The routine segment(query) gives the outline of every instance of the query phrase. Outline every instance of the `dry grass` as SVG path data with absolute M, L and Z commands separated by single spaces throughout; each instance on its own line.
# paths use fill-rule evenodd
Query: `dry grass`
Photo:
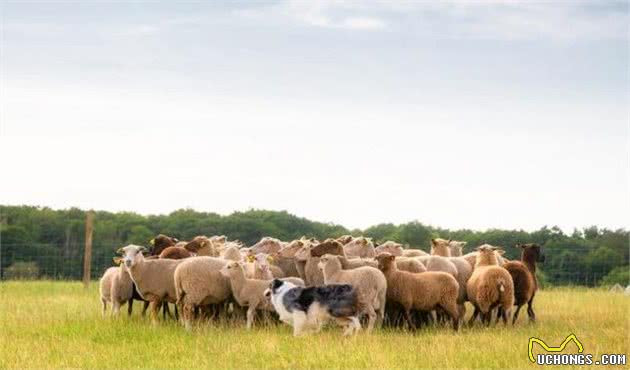
M 619 353 L 629 354 L 629 327 L 630 297 L 604 291 L 579 288 L 564 288 L 540 292 L 536 304 L 539 322 L 528 325 L 523 314 L 516 327 L 466 328 L 455 334 L 450 328 L 430 328 L 411 333 L 400 330 L 381 330 L 372 335 L 361 334 L 353 339 L 342 338 L 339 329 L 333 328 L 318 335 L 295 339 L 285 325 L 258 327 L 248 333 L 240 323 L 209 324 L 198 328 L 191 334 L 172 321 L 153 327 L 148 320 L 139 316 L 141 305 L 136 303 L 133 317 L 101 318 L 96 284 L 86 291 L 76 282 L 5 282 L 0 284 L 0 368 L 303 368 L 415 368 L 426 367 L 447 368 L 525 368 L 538 367 L 529 362 L 527 355 L 528 337 L 536 336 L 555 346 L 571 333 L 575 333 L 584 345 L 586 354 Z

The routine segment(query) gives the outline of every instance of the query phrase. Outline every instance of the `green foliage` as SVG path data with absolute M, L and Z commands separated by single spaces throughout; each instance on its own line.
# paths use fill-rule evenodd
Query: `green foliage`
M 630 234 L 625 230 L 611 230 L 594 226 L 564 234 L 557 226 L 545 227 L 535 231 L 489 229 L 484 231 L 463 230 L 451 230 L 429 226 L 416 221 L 398 225 L 384 223 L 361 230 L 349 230 L 339 225 L 315 222 L 282 211 L 250 210 L 223 216 L 215 213 L 201 212 L 190 209 L 181 209 L 166 215 L 141 215 L 130 212 L 113 213 L 99 210 L 95 216 L 93 252 L 93 277 L 99 276 L 106 267 L 110 266 L 114 251 L 122 245 L 132 243 L 147 246 L 148 240 L 159 232 L 186 240 L 198 235 L 224 235 L 251 245 L 264 236 L 272 236 L 286 241 L 305 236 L 322 239 L 348 234 L 369 236 L 378 242 L 391 240 L 428 251 L 431 237 L 449 238 L 468 242 L 465 252 L 471 251 L 477 246 L 486 243 L 505 248 L 507 259 L 520 259 L 520 250 L 514 246 L 520 243 L 535 242 L 544 247 L 546 262 L 539 266 L 540 280 L 543 284 L 557 285 L 568 284 L 593 285 L 606 281 L 608 275 L 621 266 L 627 266 L 629 257 L 628 241 Z M 39 266 L 40 274 L 48 277 L 77 279 L 81 277 L 84 239 L 85 211 L 79 209 L 55 210 L 45 207 L 17 206 L 0 206 L 0 265 L 4 273 L 9 266 L 17 262 L 34 262 Z
M 37 279 L 39 276 L 39 269 L 36 262 L 16 262 L 10 266 L 6 270 L 5 275 L 7 279 L 16 280 L 28 280 Z
M 630 285 L 630 266 L 626 265 L 624 266 L 620 266 L 613 269 L 601 280 L 601 285 L 607 286 L 611 286 L 617 284 L 618 284 L 624 287 Z

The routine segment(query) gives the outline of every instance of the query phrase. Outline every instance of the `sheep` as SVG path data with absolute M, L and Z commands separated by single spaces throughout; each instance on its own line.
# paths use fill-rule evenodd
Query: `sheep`
M 223 276 L 220 272 L 221 268 L 231 262 L 221 258 L 205 256 L 192 258 L 183 260 L 180 265 L 175 269 L 173 279 L 176 292 L 176 301 L 182 312 L 182 320 L 184 325 L 187 330 L 191 329 L 196 309 L 206 305 L 223 303 L 230 298 L 231 292 L 228 279 Z
M 251 254 L 255 255 L 259 253 L 263 253 L 270 254 L 278 252 L 281 248 L 287 245 L 287 243 L 283 242 L 278 239 L 269 237 L 263 237 L 260 241 L 253 245 L 250 249 Z
M 272 280 L 275 278 L 283 278 L 284 274 L 282 270 L 278 267 L 270 264 L 272 262 L 273 258 L 267 254 L 263 253 L 259 253 L 253 258 L 254 272 L 253 278 L 263 280 Z
M 453 328 L 457 331 L 459 327 L 459 314 L 457 305 L 458 283 L 452 275 L 444 272 L 434 272 L 412 273 L 398 270 L 394 255 L 387 253 L 381 253 L 376 258 L 379 268 L 383 273 L 387 281 L 387 299 L 400 304 L 403 308 L 405 319 L 410 327 L 414 327 L 411 317 L 411 309 L 421 310 L 425 312 L 440 308 L 446 311 L 453 321 Z
M 489 326 L 491 317 L 491 311 L 496 307 L 501 307 L 501 316 L 505 324 L 507 324 L 507 317 L 511 308 L 514 304 L 514 287 L 512 278 L 508 271 L 499 265 L 499 261 L 495 252 L 496 247 L 485 244 L 477 248 L 478 253 L 474 270 L 467 284 L 467 297 L 476 308 L 469 322 L 471 325 L 480 313 L 482 320 Z
M 429 254 L 419 249 L 405 249 L 402 244 L 391 241 L 387 241 L 375 247 L 375 251 L 377 255 L 381 253 L 386 252 L 391 254 L 395 256 L 412 257 L 426 256 Z
M 402 256 L 403 254 L 403 249 L 404 249 L 402 244 L 391 241 L 387 241 L 375 247 L 375 252 L 377 255 L 383 253 L 388 253 L 394 256 Z
M 335 240 L 339 241 L 342 245 L 345 245 L 351 242 L 354 238 L 352 235 L 342 235 Z
M 211 239 L 206 236 L 201 235 L 195 237 L 184 246 L 189 252 L 194 253 L 198 256 L 212 256 L 214 257 L 219 256 L 219 251 L 215 248 L 214 244 Z
M 521 256 L 521 261 L 514 261 L 506 262 L 503 266 L 511 275 L 514 285 L 514 303 L 517 307 L 512 318 L 512 324 L 514 325 L 517 319 L 520 310 L 523 305 L 528 304 L 527 310 L 530 322 L 535 322 L 536 318 L 535 313 L 532 306 L 534 297 L 538 287 L 536 276 L 536 262 L 544 262 L 545 258 L 539 245 L 535 244 L 520 244 L 516 247 L 522 249 Z
M 268 299 L 264 294 L 273 279 L 266 280 L 252 279 L 246 278 L 244 267 L 242 262 L 229 262 L 220 269 L 220 273 L 229 280 L 230 287 L 235 300 L 241 307 L 248 307 L 246 315 L 247 321 L 246 328 L 249 330 L 252 326 L 256 309 L 262 310 L 273 311 L 273 307 Z M 298 286 L 304 286 L 304 282 L 298 278 L 289 278 L 280 280 L 289 281 Z
M 380 327 L 382 323 L 384 314 L 386 300 L 387 286 L 387 282 L 382 272 L 376 268 L 367 266 L 349 270 L 343 270 L 339 256 L 326 254 L 320 258 L 318 266 L 323 273 L 325 284 L 350 284 L 358 291 L 360 306 L 362 307 L 361 314 L 368 314 L 368 332 L 371 332 L 376 324 Z
M 128 300 L 132 298 L 130 294 L 129 297 L 123 296 L 117 296 L 112 294 L 113 286 L 118 278 L 119 277 L 120 267 L 110 267 L 104 273 L 99 282 L 99 292 L 102 305 L 102 315 L 104 318 L 106 314 L 107 302 L 112 302 L 112 315 L 117 315 L 121 306 Z
M 241 261 L 243 260 L 243 256 L 242 256 L 238 247 L 234 245 L 228 247 L 221 253 L 221 257 L 224 259 L 232 261 Z
M 285 276 L 301 277 L 301 275 L 297 265 L 296 264 L 295 253 L 299 250 L 307 243 L 312 243 L 305 239 L 300 239 L 298 240 L 294 240 L 285 246 L 277 252 L 271 254 L 272 260 L 272 265 L 279 267 L 283 272 Z
M 478 253 L 478 251 L 474 251 L 467 253 L 460 257 L 464 258 L 474 269 L 475 266 Z M 496 251 L 497 255 L 497 259 L 500 266 L 509 261 L 507 259 L 503 257 L 504 251 L 502 250 L 498 250 Z
M 432 255 L 440 256 L 441 258 L 445 258 L 457 269 L 457 274 L 453 276 L 457 279 L 459 285 L 458 304 L 460 317 L 464 317 L 466 309 L 464 303 L 467 299 L 466 287 L 468 280 L 472 274 L 473 268 L 464 257 L 451 257 L 451 250 L 452 241 L 438 238 L 436 239 L 431 239 L 431 251 Z M 432 258 L 428 267 L 428 271 L 435 271 L 436 261 L 440 260 L 440 258 Z
M 118 250 L 123 254 L 122 260 L 125 264 L 131 278 L 137 288 L 138 292 L 143 299 L 151 302 L 151 316 L 153 324 L 157 324 L 157 314 L 161 305 L 168 302 L 175 303 L 177 299 L 173 278 L 175 269 L 181 262 L 187 260 L 157 259 L 145 259 L 142 252 L 146 248 L 136 245 L 129 245 Z
M 345 253 L 348 258 L 356 257 L 365 258 L 373 258 L 376 254 L 373 242 L 368 238 L 362 237 L 358 237 L 343 246 Z
M 125 265 L 121 263 L 122 259 L 119 257 L 114 257 L 114 263 L 121 266 L 108 269 L 101 279 L 99 286 L 100 294 L 103 305 L 103 315 L 105 315 L 106 309 L 106 302 L 112 302 L 112 315 L 118 315 L 120 307 L 126 303 L 128 304 L 128 315 L 131 316 L 133 309 L 133 300 L 143 301 L 144 303 L 142 314 L 144 316 L 148 307 L 149 302 L 142 299 L 137 290 L 133 282 Z M 108 271 L 112 269 L 116 269 L 117 273 L 113 275 L 108 275 Z M 166 315 L 167 306 L 164 306 Z
M 333 239 L 327 239 L 323 242 L 318 244 L 304 243 L 303 247 L 295 253 L 296 265 L 303 270 L 302 277 L 305 282 L 307 287 L 322 285 L 324 284 L 324 277 L 322 272 L 318 265 L 320 257 L 326 253 L 343 254 L 343 246 L 337 241 Z
M 153 246 L 149 254 L 153 256 L 158 256 L 164 249 L 171 246 L 175 246 L 179 241 L 175 238 L 163 234 L 159 234 L 148 242 Z
M 407 257 L 414 257 L 427 256 L 430 255 L 426 252 L 422 250 L 418 249 L 403 249 L 402 256 Z
M 165 248 L 159 255 L 159 258 L 176 259 L 182 259 L 191 257 L 192 255 L 188 250 L 183 247 L 173 246 Z
M 451 256 L 455 257 L 459 257 L 463 255 L 463 248 L 466 246 L 467 242 L 463 241 L 458 241 L 450 240 L 449 243 L 449 247 L 451 255 Z
M 427 269 L 423 263 L 418 260 L 414 258 L 404 257 L 396 257 L 395 261 L 398 269 L 399 270 L 415 273 L 427 272 Z

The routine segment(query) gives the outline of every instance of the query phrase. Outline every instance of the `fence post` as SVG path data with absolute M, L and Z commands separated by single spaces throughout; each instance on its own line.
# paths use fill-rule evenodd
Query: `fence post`
M 85 236 L 85 245 L 83 267 L 83 283 L 85 288 L 88 288 L 91 277 L 91 265 L 92 245 L 93 223 L 94 215 L 93 211 L 89 211 L 86 213 Z

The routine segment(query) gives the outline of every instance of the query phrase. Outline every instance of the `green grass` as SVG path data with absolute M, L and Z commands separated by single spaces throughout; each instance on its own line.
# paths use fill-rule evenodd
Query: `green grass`
M 578 288 L 563 288 L 539 292 L 535 304 L 539 321 L 535 324 L 527 324 L 523 312 L 517 326 L 484 328 L 477 326 L 455 333 L 449 328 L 430 328 L 411 333 L 401 330 L 380 330 L 371 335 L 363 333 L 354 338 L 342 338 L 339 328 L 331 328 L 320 334 L 302 338 L 293 338 L 287 325 L 257 327 L 248 333 L 240 323 L 206 324 L 188 333 L 172 321 L 153 327 L 149 320 L 138 315 L 142 306 L 136 302 L 134 316 L 102 319 L 96 283 L 85 291 L 78 282 L 0 282 L 0 368 L 298 368 L 418 368 L 422 367 L 453 368 L 533 368 L 538 366 L 530 363 L 527 354 L 528 337 L 536 336 L 555 346 L 572 332 L 582 341 L 586 353 L 597 355 L 604 353 L 629 353 L 629 329 L 630 297 L 601 290 Z

